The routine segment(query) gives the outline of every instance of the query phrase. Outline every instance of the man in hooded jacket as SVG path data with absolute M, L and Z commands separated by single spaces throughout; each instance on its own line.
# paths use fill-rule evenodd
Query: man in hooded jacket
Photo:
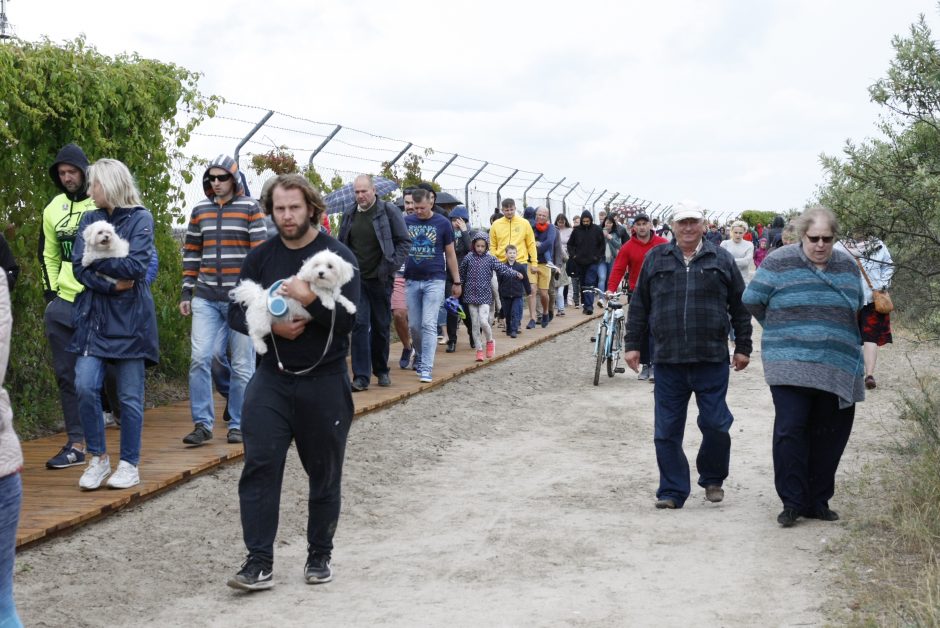
M 84 288 L 75 278 L 72 269 L 71 254 L 80 221 L 85 212 L 95 208 L 94 201 L 88 196 L 86 175 L 89 162 L 85 154 L 79 146 L 69 143 L 60 150 L 49 170 L 50 177 L 61 193 L 53 198 L 42 212 L 42 230 L 39 242 L 39 257 L 44 293 L 47 304 L 44 316 L 45 332 L 52 354 L 54 371 L 59 390 L 67 437 L 66 445 L 46 463 L 47 468 L 58 469 L 85 464 L 84 435 L 78 410 L 78 402 L 74 385 L 76 355 L 66 350 L 74 331 L 72 317 L 73 301 Z
M 182 288 L 179 309 L 182 316 L 193 316 L 191 338 L 192 346 L 189 376 L 190 404 L 195 429 L 182 439 L 186 445 L 201 445 L 212 439 L 215 416 L 212 389 L 211 367 L 219 330 L 226 325 L 230 303 L 229 292 L 236 286 L 244 259 L 250 249 L 262 244 L 267 238 L 264 216 L 257 202 L 244 194 L 236 162 L 230 156 L 220 155 L 209 163 L 203 178 L 203 187 L 207 197 L 192 209 L 184 243 Z M 228 396 L 229 426 L 227 438 L 229 443 L 242 443 L 241 412 L 246 386 L 254 371 L 254 351 L 248 336 L 231 329 L 228 337 L 231 369 L 231 379 Z
M 588 315 L 593 314 L 594 293 L 590 289 L 597 286 L 598 278 L 598 263 L 605 257 L 606 241 L 602 228 L 593 223 L 593 218 L 590 211 L 586 210 L 582 212 L 579 224 L 573 228 L 567 245 L 569 257 L 577 267 L 581 282 L 583 312 Z

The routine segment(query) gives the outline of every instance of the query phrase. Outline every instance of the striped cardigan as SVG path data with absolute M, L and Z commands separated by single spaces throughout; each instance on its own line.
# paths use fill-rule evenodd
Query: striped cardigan
M 864 366 L 856 314 L 862 305 L 862 294 L 858 267 L 849 255 L 835 249 L 825 270 L 818 270 L 803 253 L 799 243 L 778 248 L 766 257 L 742 297 L 744 304 L 763 327 L 762 360 L 767 384 L 808 387 L 833 393 L 839 397 L 840 409 L 864 400 Z
M 181 301 L 190 301 L 194 295 L 211 301 L 229 301 L 229 291 L 237 284 L 243 261 L 249 250 L 265 241 L 267 233 L 263 214 L 257 202 L 249 197 L 237 196 L 222 206 L 212 200 L 207 199 L 197 204 L 192 211 L 184 243 L 183 264 L 183 283 Z

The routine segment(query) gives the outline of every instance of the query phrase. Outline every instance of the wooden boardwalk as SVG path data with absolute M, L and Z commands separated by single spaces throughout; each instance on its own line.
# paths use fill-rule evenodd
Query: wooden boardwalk
M 140 468 L 141 484 L 129 490 L 113 490 L 105 488 L 89 492 L 78 489 L 78 480 L 84 470 L 84 465 L 60 470 L 46 470 L 45 463 L 65 442 L 62 434 L 24 442 L 23 502 L 16 543 L 18 549 L 95 520 L 129 505 L 141 502 L 208 470 L 243 456 L 243 446 L 226 444 L 226 425 L 221 419 L 224 402 L 218 397 L 213 441 L 200 447 L 186 447 L 180 439 L 192 429 L 188 401 L 147 410 L 145 414 Z M 414 373 L 396 368 L 402 346 L 392 345 L 390 355 L 392 386 L 385 388 L 376 387 L 374 377 L 368 390 L 354 394 L 356 417 L 396 403 L 408 397 L 437 386 L 490 362 L 477 363 L 466 341 L 466 332 L 461 325 L 457 352 L 449 354 L 440 346 L 435 358 L 434 383 L 421 385 Z M 567 317 L 558 317 L 545 329 L 524 330 L 517 339 L 511 339 L 496 329 L 497 361 L 592 320 L 575 308 L 569 308 Z M 107 429 L 107 445 L 112 458 L 112 467 L 116 467 L 119 449 L 119 429 Z M 588 344 L 581 359 L 588 359 Z

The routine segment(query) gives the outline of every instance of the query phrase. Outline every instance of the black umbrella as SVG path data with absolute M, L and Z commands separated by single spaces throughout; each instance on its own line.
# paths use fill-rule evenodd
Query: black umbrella
M 462 202 L 449 193 L 444 191 L 436 193 L 436 203 L 439 205 L 454 205 L 459 204 Z

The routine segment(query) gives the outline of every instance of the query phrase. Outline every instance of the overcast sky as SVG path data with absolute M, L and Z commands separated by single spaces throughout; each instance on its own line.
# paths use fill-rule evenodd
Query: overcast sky
M 161 2 L 9 0 L 6 11 L 20 38 L 64 40 L 84 32 L 89 42 L 107 54 L 132 51 L 204 73 L 201 89 L 232 101 L 359 129 L 452 153 L 583 184 L 571 200 L 605 189 L 664 203 L 693 198 L 712 211 L 779 210 L 803 206 L 823 179 L 817 155 L 839 152 L 845 140 L 873 136 L 879 110 L 869 102 L 867 87 L 884 74 L 893 54 L 890 41 L 924 13 L 932 26 L 940 22 L 936 3 L 920 0 L 709 0 L 596 2 L 591 0 L 527 2 L 476 0 L 472 2 L 331 0 L 309 2 L 231 0 L 218 3 L 166 0 Z M 231 142 L 211 152 L 233 152 Z M 495 166 L 493 180 L 505 177 Z

